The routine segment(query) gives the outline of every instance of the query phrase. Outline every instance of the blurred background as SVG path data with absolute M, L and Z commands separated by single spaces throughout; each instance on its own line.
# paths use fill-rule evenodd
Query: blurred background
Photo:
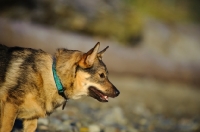
M 114 99 L 109 99 L 109 103 L 101 103 L 91 98 L 87 97 L 77 100 L 69 100 L 65 110 L 57 109 L 50 117 L 39 119 L 37 132 L 42 132 L 200 132 L 200 28 L 200 1 L 198 0 L 127 0 L 36 0 L 0 0 L 0 43 L 10 46 L 20 46 L 41 49 L 52 54 L 55 52 L 56 48 L 64 47 L 64 48 L 80 50 L 86 52 L 98 42 L 101 42 L 101 49 L 110 46 L 103 58 L 110 73 L 110 79 L 121 92 L 120 96 Z M 16 132 L 20 131 L 20 124 L 12 131 Z

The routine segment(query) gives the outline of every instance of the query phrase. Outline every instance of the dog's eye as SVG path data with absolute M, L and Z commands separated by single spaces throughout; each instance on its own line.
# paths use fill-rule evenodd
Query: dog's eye
M 105 74 L 103 73 L 101 73 L 100 76 L 101 78 L 105 78 Z

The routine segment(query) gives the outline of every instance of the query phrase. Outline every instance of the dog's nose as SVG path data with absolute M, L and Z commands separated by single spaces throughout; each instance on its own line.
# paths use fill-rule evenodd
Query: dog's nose
M 116 89 L 115 92 L 115 96 L 118 96 L 120 94 L 119 90 Z

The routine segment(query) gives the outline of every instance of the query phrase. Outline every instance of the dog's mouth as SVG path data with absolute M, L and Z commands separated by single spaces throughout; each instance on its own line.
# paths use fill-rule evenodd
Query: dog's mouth
M 89 96 L 90 96 L 96 99 L 101 102 L 108 102 L 108 100 L 109 96 L 104 93 L 96 88 L 92 86 L 90 86 L 89 89 Z

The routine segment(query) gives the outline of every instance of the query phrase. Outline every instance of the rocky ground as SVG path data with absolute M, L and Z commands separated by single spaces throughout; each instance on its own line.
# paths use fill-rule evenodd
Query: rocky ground
M 108 103 L 101 103 L 97 101 L 92 98 L 88 97 L 78 100 L 69 100 L 65 108 L 65 110 L 57 109 L 53 114 L 46 118 L 39 119 L 37 132 L 200 132 L 200 101 L 199 90 L 197 87 L 183 84 L 179 83 L 171 83 L 153 79 L 143 78 L 138 79 L 138 78 L 131 76 L 127 76 L 111 75 L 111 80 L 118 88 L 121 92 L 120 96 L 114 99 L 110 99 Z M 13 131 L 18 132 L 18 130 Z

